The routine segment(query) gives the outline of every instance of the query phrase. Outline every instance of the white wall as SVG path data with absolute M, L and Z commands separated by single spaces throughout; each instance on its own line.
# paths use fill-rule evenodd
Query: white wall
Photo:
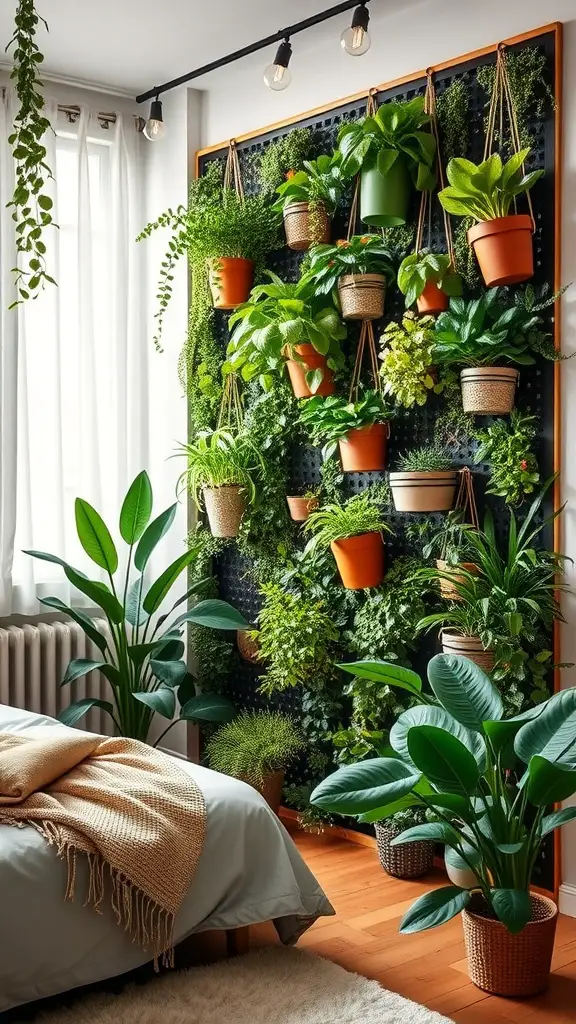
M 576 0 L 482 0 L 405 0 L 400 10 L 376 0 L 370 4 L 372 47 L 364 57 L 352 58 L 340 50 L 339 35 L 349 15 L 293 39 L 292 84 L 284 93 L 273 93 L 262 84 L 262 70 L 271 58 L 266 51 L 207 78 L 203 109 L 202 146 L 209 146 L 369 88 L 553 21 L 564 21 L 564 63 L 563 122 L 564 126 L 563 209 L 563 282 L 574 281 L 575 286 L 562 303 L 563 350 L 567 354 L 576 351 L 576 248 L 574 244 L 576 221 Z M 569 502 L 564 517 L 563 550 L 576 559 L 576 462 L 569 458 L 569 439 L 576 435 L 576 360 L 562 365 L 562 393 L 564 453 L 563 500 Z M 564 829 L 561 907 L 576 917 L 576 822 Z M 568 597 L 562 605 L 569 624 L 562 629 L 562 660 L 576 662 L 576 597 Z M 564 685 L 576 685 L 576 670 L 570 669 L 563 672 Z M 571 570 L 570 581 L 576 586 L 576 574 Z

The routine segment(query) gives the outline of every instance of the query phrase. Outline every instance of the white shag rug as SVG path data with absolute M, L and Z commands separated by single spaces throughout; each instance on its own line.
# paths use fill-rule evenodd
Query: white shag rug
M 142 986 L 131 986 L 117 996 L 97 994 L 64 1009 L 41 1016 L 37 1024 L 250 1024 L 452 1024 L 448 1019 L 381 987 L 379 983 L 348 972 L 339 966 L 305 951 L 292 948 L 270 947 L 241 957 L 182 972 L 168 973 Z

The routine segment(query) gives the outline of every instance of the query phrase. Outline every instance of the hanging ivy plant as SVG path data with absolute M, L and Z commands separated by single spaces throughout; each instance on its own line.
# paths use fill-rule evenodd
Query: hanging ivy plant
M 12 217 L 16 225 L 16 242 L 19 259 L 14 271 L 19 296 L 10 308 L 38 294 L 47 283 L 57 284 L 46 270 L 46 245 L 43 239 L 43 230 L 53 224 L 52 210 L 53 202 L 45 190 L 46 180 L 54 177 L 46 161 L 47 150 L 41 139 L 51 128 L 50 121 L 43 115 L 44 103 L 41 81 L 38 76 L 38 68 L 44 59 L 35 39 L 38 24 L 41 20 L 48 30 L 47 22 L 36 13 L 34 0 L 19 0 L 16 10 L 14 35 L 6 49 L 13 48 L 14 66 L 11 75 L 20 105 L 14 121 L 14 130 L 8 140 L 12 147 L 16 168 L 15 173 L 16 179 L 13 197 L 8 206 L 13 208 Z

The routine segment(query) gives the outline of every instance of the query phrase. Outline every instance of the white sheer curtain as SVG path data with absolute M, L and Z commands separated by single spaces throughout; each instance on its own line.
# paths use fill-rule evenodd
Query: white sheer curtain
M 117 117 L 116 123 L 104 131 L 95 116 L 84 107 L 75 126 L 59 124 L 56 102 L 47 102 L 47 114 L 55 130 L 46 137 L 47 161 L 54 171 L 54 218 L 60 229 L 46 232 L 51 271 L 59 288 L 48 288 L 38 299 L 6 312 L 13 288 L 9 269 L 14 266 L 13 221 L 5 207 L 12 190 L 13 169 L 7 142 L 13 112 L 9 93 L 0 110 L 1 377 L 0 382 L 0 615 L 39 613 L 38 597 L 54 594 L 67 601 L 76 600 L 59 566 L 22 555 L 22 549 L 39 549 L 54 553 L 96 578 L 97 570 L 78 545 L 74 522 L 74 497 L 82 496 L 96 506 L 115 534 L 119 508 L 129 483 L 140 470 L 148 468 L 154 485 L 154 462 L 171 454 L 174 437 L 159 445 L 150 418 L 151 371 L 144 319 L 144 251 L 134 240 L 144 221 L 139 137 L 131 118 Z M 162 562 L 182 552 L 183 522 Z M 158 494 L 157 513 L 175 497 Z M 179 393 L 176 379 L 173 394 L 164 396 L 167 405 Z

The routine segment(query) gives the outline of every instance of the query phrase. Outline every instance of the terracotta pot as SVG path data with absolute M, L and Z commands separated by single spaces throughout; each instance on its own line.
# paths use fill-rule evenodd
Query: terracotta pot
M 233 309 L 248 300 L 253 283 L 254 269 L 254 261 L 242 258 L 221 257 L 209 261 L 209 279 L 214 308 L 223 309 Z
M 382 318 L 384 314 L 386 279 L 382 274 L 358 274 L 356 275 L 345 275 L 340 278 L 338 283 L 339 295 L 343 318 L 351 320 L 373 320 Z
M 238 535 L 241 519 L 245 509 L 245 494 L 239 485 L 225 485 L 219 487 L 211 488 L 203 487 L 203 496 L 210 529 L 213 536 L 218 537 L 234 537 Z
M 469 244 L 473 246 L 485 284 L 489 287 L 514 284 L 533 278 L 534 272 L 533 241 L 532 237 L 533 229 L 532 217 L 524 214 L 515 214 L 482 222 L 470 228 L 467 234 Z
M 384 544 L 380 533 L 366 533 L 360 535 L 333 541 L 331 546 L 344 587 L 356 590 L 378 586 L 384 578 Z
M 260 651 L 258 642 L 247 634 L 250 632 L 246 630 L 239 630 L 237 633 L 237 647 L 243 659 L 251 663 L 260 663 Z
M 417 308 L 419 313 L 433 315 L 438 314 L 447 310 L 449 306 L 449 297 L 435 282 L 429 281 L 425 286 L 423 291 L 417 302 Z
M 291 517 L 295 522 L 302 522 L 306 521 L 313 510 L 317 509 L 319 503 L 317 498 L 307 498 L 300 496 L 287 496 L 287 501 Z
M 444 578 L 440 578 L 439 581 L 441 596 L 445 599 L 455 601 L 459 601 L 463 600 L 459 593 L 452 582 Z M 459 566 L 455 566 L 449 565 L 445 560 L 437 559 L 436 564 L 437 569 L 451 576 L 455 583 L 461 583 L 465 582 L 465 577 L 458 572 Z M 479 569 L 477 565 L 473 563 L 464 562 L 459 565 L 472 575 L 479 575 Z
M 433 866 L 435 843 L 428 841 L 418 841 L 395 846 L 391 845 L 392 840 L 401 833 L 404 829 L 388 821 L 375 823 L 375 831 L 380 864 L 390 876 L 406 879 L 416 878 L 426 874 Z
M 382 423 L 367 426 L 350 431 L 344 438 L 339 441 L 339 446 L 342 468 L 346 472 L 382 471 L 386 468 L 387 442 L 390 432 L 389 423 Z
M 400 512 L 427 512 L 446 511 L 452 508 L 455 496 L 457 480 L 456 471 L 447 471 L 437 472 L 390 472 L 390 484 L 396 510 Z
M 491 672 L 494 666 L 494 655 L 492 651 L 484 649 L 479 637 L 466 636 L 446 630 L 441 630 L 441 641 L 443 653 L 466 657 L 477 665 L 486 673 Z
M 519 378 L 519 371 L 512 367 L 489 367 L 484 366 L 465 369 L 461 371 L 461 383 L 463 407 L 464 412 L 482 415 L 508 415 L 514 406 L 516 389 Z
M 477 987 L 492 994 L 511 997 L 523 997 L 532 996 L 545 990 L 548 986 L 558 912 L 556 904 L 550 898 L 531 892 L 532 910 L 532 919 L 521 932 L 512 935 L 501 922 L 488 915 L 481 901 L 472 902 L 462 913 L 464 936 L 468 959 L 468 970 L 470 978 Z
M 290 359 L 287 360 L 287 368 L 294 393 L 297 398 L 309 398 L 312 394 L 324 396 L 332 395 L 335 389 L 332 371 L 327 368 L 326 357 L 317 352 L 310 343 L 295 346 L 296 352 L 302 357 L 302 362 Z M 306 382 L 305 375 L 308 371 L 315 369 L 323 369 L 323 378 L 321 384 L 315 392 L 311 391 Z
M 296 250 L 308 250 L 312 244 L 326 243 L 330 242 L 330 219 L 323 205 L 318 204 L 311 214 L 308 202 L 291 203 L 284 208 L 283 217 L 288 248 Z
M 281 803 L 283 786 L 285 773 L 283 769 L 274 773 L 271 773 L 265 777 L 261 785 L 254 787 L 259 791 L 273 811 L 278 814 Z

